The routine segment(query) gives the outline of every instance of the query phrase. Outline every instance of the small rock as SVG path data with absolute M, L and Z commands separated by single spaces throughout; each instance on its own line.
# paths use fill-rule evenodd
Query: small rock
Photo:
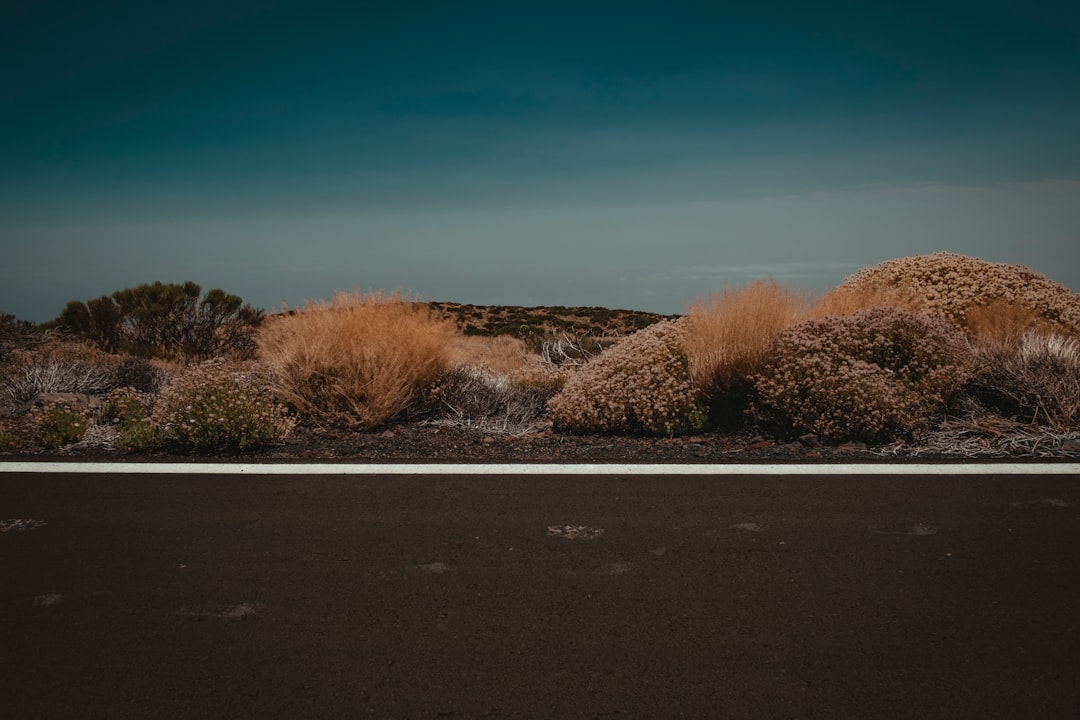
M 1060 447 L 1062 451 L 1073 453 L 1080 453 L 1080 439 L 1070 439 L 1063 440 Z
M 390 439 L 396 437 L 395 433 L 390 430 L 386 430 L 380 434 L 379 438 Z
M 867 451 L 867 444 L 860 442 L 847 442 L 836 447 L 837 452 L 849 453 Z
M 808 433 L 799 437 L 799 442 L 807 447 L 814 448 L 820 447 L 821 443 L 819 437 L 813 433 Z
M 482 441 L 485 444 L 491 444 L 495 442 L 494 438 L 490 436 L 485 436 Z
M 758 440 L 760 441 L 751 442 L 747 447 L 749 450 L 771 448 L 776 444 L 772 441 L 768 440 Z

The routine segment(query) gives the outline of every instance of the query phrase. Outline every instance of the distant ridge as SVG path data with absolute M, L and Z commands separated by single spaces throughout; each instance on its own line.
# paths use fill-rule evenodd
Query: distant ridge
M 427 303 L 433 311 L 454 319 L 465 334 L 486 336 L 509 335 L 521 337 L 544 335 L 572 331 L 577 334 L 590 334 L 598 336 L 619 336 L 629 334 L 664 319 L 678 316 L 638 311 L 600 307 L 581 307 L 547 306 L 530 307 L 495 305 L 478 305 L 435 301 Z

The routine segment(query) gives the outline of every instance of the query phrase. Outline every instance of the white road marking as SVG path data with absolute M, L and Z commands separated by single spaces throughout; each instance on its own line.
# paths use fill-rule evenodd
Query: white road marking
M 1013 462 L 991 463 L 906 463 L 902 462 L 819 464 L 696 464 L 564 463 L 542 464 L 507 463 L 485 464 L 457 463 L 403 463 L 399 464 L 335 463 L 294 464 L 282 463 L 155 463 L 111 462 L 91 463 L 46 461 L 42 462 L 0 462 L 0 473 L 157 474 L 180 475 L 529 475 L 649 475 L 725 476 L 750 475 L 770 476 L 797 475 L 1073 475 L 1080 477 L 1080 463 L 1031 463 Z

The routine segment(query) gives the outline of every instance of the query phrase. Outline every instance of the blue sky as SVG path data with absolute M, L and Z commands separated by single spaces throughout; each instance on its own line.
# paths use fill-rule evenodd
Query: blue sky
M 1026 265 L 1080 290 L 1080 9 L 1067 2 L 596 2 L 293 2 L 83 3 L 36 0 L 0 10 L 0 309 L 34 321 L 50 319 L 71 299 L 85 299 L 153 280 L 220 287 L 268 310 L 356 287 L 406 291 L 431 299 L 478 303 L 594 305 L 672 312 L 724 285 L 770 276 L 806 289 L 825 290 L 856 269 L 895 257 L 946 250 Z

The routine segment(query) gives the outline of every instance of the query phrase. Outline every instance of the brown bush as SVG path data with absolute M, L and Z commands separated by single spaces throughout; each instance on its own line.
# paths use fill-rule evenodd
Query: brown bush
M 302 311 L 269 318 L 257 333 L 258 357 L 270 372 L 278 396 L 311 421 L 372 429 L 400 414 L 449 367 L 449 349 L 458 334 L 454 321 L 440 318 L 425 304 L 412 302 L 398 295 L 352 293 L 337 293 L 332 302 L 310 302 Z
M 924 303 L 924 310 L 944 318 L 958 327 L 965 327 L 967 313 L 974 307 L 1000 301 L 1031 307 L 1043 321 L 1054 324 L 1067 333 L 1080 333 L 1080 295 L 1024 266 L 989 262 L 959 254 L 940 252 L 929 255 L 895 259 L 859 271 L 848 278 L 836 289 L 838 293 L 880 292 L 879 288 L 890 288 L 913 295 Z
M 764 371 L 754 382 L 767 419 L 778 420 L 792 431 L 816 433 L 828 441 L 860 440 L 875 442 L 908 435 L 927 426 L 929 417 L 943 407 L 943 402 L 971 376 L 961 335 L 941 320 L 895 308 L 877 307 L 847 316 L 835 316 L 805 321 L 784 332 L 776 344 Z
M 703 404 L 691 378 L 683 345 L 686 336 L 685 321 L 661 321 L 620 341 L 570 376 L 563 390 L 549 402 L 556 430 L 575 433 L 595 433 L 677 435 L 701 429 L 705 421 Z

